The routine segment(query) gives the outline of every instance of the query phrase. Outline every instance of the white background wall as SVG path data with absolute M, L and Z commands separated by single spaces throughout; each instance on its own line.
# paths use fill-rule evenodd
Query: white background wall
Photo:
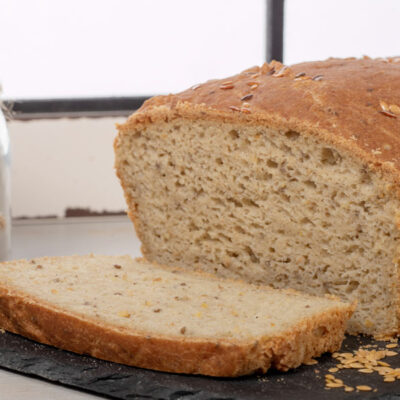
M 114 96 L 123 95 L 127 96 L 174 92 L 205 80 L 229 75 L 255 64 L 261 64 L 265 57 L 265 0 L 57 0 L 0 0 L 0 79 L 5 98 L 26 98 Z M 13 122 L 9 125 L 13 152 L 12 179 L 14 216 L 30 216 L 56 214 L 62 216 L 66 207 L 88 207 L 96 211 L 116 211 L 126 207 L 112 167 L 113 161 L 112 142 L 115 134 L 114 119 L 90 120 L 23 122 Z M 375 56 L 400 55 L 400 0 L 286 0 L 285 37 L 285 62 L 292 63 L 335 56 L 339 57 L 368 55 Z
M 0 0 L 0 75 L 5 97 L 56 97 L 130 95 L 174 92 L 205 80 L 235 73 L 249 66 L 262 63 L 265 56 L 265 0 L 53 0 Z M 335 56 L 358 56 L 362 55 L 381 56 L 400 54 L 400 0 L 286 0 L 285 60 L 289 63 Z
M 0 39 L 0 58 L 3 62 L 0 71 L 5 97 L 20 97 L 101 96 L 162 93 L 179 90 L 198 82 L 214 77 L 232 73 L 261 62 L 263 58 L 263 27 L 265 16 L 265 5 L 263 0 L 108 0 L 0 0 Z
M 286 0 L 285 62 L 292 63 L 310 60 L 324 59 L 330 57 L 344 57 L 368 55 L 372 57 L 380 57 L 400 55 L 400 0 Z
M 124 118 L 108 118 L 94 119 L 83 118 L 79 119 L 67 119 L 27 121 L 15 121 L 9 123 L 12 149 L 12 213 L 14 217 L 31 217 L 55 215 L 59 217 L 64 217 L 66 208 L 88 208 L 92 211 L 101 212 L 105 211 L 112 212 L 125 210 L 125 203 L 120 185 L 113 168 L 114 163 L 113 142 L 116 133 L 115 122 L 124 122 Z

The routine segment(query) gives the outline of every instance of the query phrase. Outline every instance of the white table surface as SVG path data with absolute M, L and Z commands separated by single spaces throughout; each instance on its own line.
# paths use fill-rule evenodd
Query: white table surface
M 108 217 L 70 218 L 62 220 L 52 219 L 17 221 L 13 224 L 12 237 L 12 253 L 10 258 L 33 258 L 47 255 L 52 256 L 95 253 L 99 254 L 114 255 L 129 254 L 133 256 L 140 256 L 140 244 L 134 232 L 132 224 L 127 217 L 119 216 L 117 217 Z M 43 380 L 32 378 L 8 371 L 0 368 L 0 400 L 91 400 L 104 398 L 83 392 L 47 382 Z

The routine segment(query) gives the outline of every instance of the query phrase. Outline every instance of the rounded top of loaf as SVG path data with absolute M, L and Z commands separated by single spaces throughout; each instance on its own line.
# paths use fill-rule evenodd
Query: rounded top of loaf
M 161 119 L 167 121 L 177 117 L 210 119 L 261 124 L 286 131 L 293 130 L 305 134 L 316 135 L 327 142 L 349 151 L 373 167 L 389 173 L 398 183 L 400 179 L 400 57 L 375 59 L 365 57 L 361 59 L 350 58 L 301 63 L 289 67 L 275 61 L 248 69 L 237 75 L 224 79 L 209 81 L 174 95 L 158 96 L 149 100 L 121 127 L 121 131 Z

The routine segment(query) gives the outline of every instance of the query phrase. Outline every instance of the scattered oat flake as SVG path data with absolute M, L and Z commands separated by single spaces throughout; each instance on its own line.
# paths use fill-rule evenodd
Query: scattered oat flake
M 313 77 L 312 80 L 315 81 L 319 81 L 323 79 L 323 75 L 317 75 Z
M 392 355 L 397 355 L 397 352 L 386 349 L 370 349 L 376 346 L 368 345 L 360 348 L 352 353 L 340 353 L 336 352 L 331 355 L 338 363 L 335 368 L 330 368 L 329 371 L 333 373 L 345 369 L 357 369 L 358 372 L 368 374 L 376 372 L 383 378 L 384 382 L 395 382 L 398 378 L 400 381 L 400 368 L 395 369 L 391 368 L 389 364 L 381 360 L 386 357 Z M 326 374 L 325 377 L 326 388 L 344 387 L 344 391 L 354 391 L 353 387 L 345 385 L 342 380 L 336 378 L 331 374 Z M 367 385 L 360 385 L 356 387 L 360 391 L 369 391 L 376 390 Z M 397 344 L 397 340 L 392 340 L 392 347 L 389 343 L 389 349 L 394 348 Z
M 194 90 L 198 89 L 201 85 L 202 84 L 198 84 L 194 85 L 190 88 L 193 90 Z
M 319 364 L 318 363 L 318 361 L 314 359 L 312 359 L 308 361 L 303 364 L 310 366 L 311 365 Z
M 391 367 L 390 366 L 388 363 L 381 361 L 377 361 L 377 364 L 381 366 L 387 367 Z
M 367 385 L 358 385 L 357 387 L 356 385 L 356 389 L 357 389 L 361 391 L 370 391 L 373 389 L 369 386 Z
M 396 378 L 393 376 L 388 376 L 384 378 L 384 382 L 395 382 Z
M 253 94 L 248 94 L 244 96 L 241 98 L 241 101 L 245 101 L 250 100 L 253 96 Z
M 389 111 L 394 114 L 399 115 L 400 115 L 400 107 L 397 105 L 392 104 L 394 105 L 389 105 Z
M 280 70 L 273 74 L 274 77 L 283 77 L 287 71 L 288 67 L 289 66 L 285 66 L 280 69 Z
M 344 391 L 346 392 L 350 392 L 354 391 L 354 388 L 349 386 L 345 386 Z
M 382 100 L 378 103 L 380 103 L 380 106 L 383 111 L 389 111 L 389 107 L 387 103 L 384 101 Z
M 301 73 L 297 73 L 294 78 L 295 79 L 297 79 L 305 76 L 307 74 L 304 72 L 299 72 Z
M 225 90 L 234 88 L 233 82 L 231 81 L 227 81 L 223 82 L 220 86 L 220 89 Z
M 396 348 L 398 345 L 395 343 L 391 343 L 389 344 L 388 344 L 384 347 L 389 348 Z
M 327 384 L 326 382 L 326 387 L 331 388 L 338 388 L 343 386 L 343 384 L 332 382 L 328 382 Z
M 397 116 L 389 111 L 382 111 L 384 110 L 380 111 L 380 113 L 386 116 L 393 118 L 397 118 Z
M 351 363 L 349 364 L 351 368 L 358 369 L 363 367 L 363 364 L 355 362 L 353 363 Z
M 229 106 L 229 107 L 231 110 L 240 112 L 240 108 L 236 106 Z
M 399 115 L 400 113 L 400 109 L 399 107 L 395 105 L 391 105 L 389 106 L 385 101 L 381 100 L 379 103 L 381 108 L 381 111 L 380 112 L 385 115 L 390 117 L 395 118 L 397 117 L 397 112 L 394 111 L 399 111 Z
M 361 368 L 363 369 L 359 369 L 358 371 L 364 373 L 373 373 L 373 370 L 368 368 Z

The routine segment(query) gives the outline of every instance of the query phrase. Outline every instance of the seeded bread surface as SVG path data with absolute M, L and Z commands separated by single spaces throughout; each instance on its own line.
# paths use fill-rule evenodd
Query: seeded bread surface
M 46 344 L 116 362 L 163 371 L 221 376 L 235 376 L 265 371 L 272 367 L 285 371 L 327 351 L 335 351 L 341 346 L 346 322 L 354 308 L 336 299 L 318 298 L 289 291 L 283 291 L 233 281 L 221 280 L 205 274 L 196 274 L 152 264 L 143 260 L 134 260 L 128 256 L 95 256 L 91 255 L 21 260 L 0 264 L 0 327 Z
M 147 259 L 164 264 L 199 269 L 226 277 L 267 284 L 280 288 L 292 288 L 317 295 L 334 294 L 349 302 L 357 300 L 358 307 L 347 327 L 348 332 L 378 335 L 394 335 L 399 332 L 400 316 L 399 240 L 400 124 L 400 58 L 366 59 L 332 59 L 286 67 L 276 62 L 252 68 L 232 77 L 207 82 L 175 95 L 159 96 L 149 100 L 121 126 L 115 143 L 116 169 L 125 193 L 130 216 L 142 241 L 142 250 Z

